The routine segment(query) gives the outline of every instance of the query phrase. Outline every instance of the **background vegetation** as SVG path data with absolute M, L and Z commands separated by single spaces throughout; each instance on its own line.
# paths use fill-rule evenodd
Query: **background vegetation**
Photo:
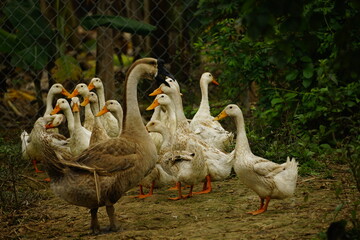
M 293 156 L 301 163 L 300 174 L 305 175 L 322 175 L 327 178 L 333 177 L 331 168 L 332 164 L 346 164 L 352 173 L 358 190 L 360 191 L 360 133 L 360 68 L 358 62 L 360 51 L 360 3 L 354 0 L 306 0 L 300 1 L 270 0 L 248 0 L 229 1 L 221 0 L 179 1 L 161 1 L 156 5 L 151 1 L 136 1 L 130 6 L 129 1 L 121 1 L 110 10 L 105 7 L 108 1 L 98 1 L 104 4 L 81 3 L 77 1 L 56 1 L 56 7 L 47 1 L 13 0 L 2 4 L 0 23 L 0 38 L 3 42 L 0 46 L 1 75 L 7 82 L 2 81 L 1 88 L 4 100 L 9 87 L 18 88 L 30 82 L 34 84 L 36 92 L 38 115 L 44 110 L 40 77 L 46 72 L 50 83 L 61 82 L 69 86 L 109 72 L 111 76 L 105 78 L 110 89 L 120 85 L 115 78 L 121 78 L 132 60 L 144 56 L 163 57 L 170 63 L 170 68 L 182 85 L 186 113 L 189 118 L 194 114 L 199 103 L 198 79 L 204 70 L 214 72 L 222 87 L 211 93 L 210 100 L 214 116 L 229 102 L 240 104 L 246 113 L 247 129 L 253 152 L 280 163 L 288 156 Z M 8 179 L 16 161 L 4 161 L 0 173 L 7 190 L 14 193 L 16 178 Z M 353 228 L 360 229 L 356 211 L 360 202 L 354 202 Z M 6 147 L 0 151 L 2 157 L 13 156 L 17 150 L 10 151 Z M 35 120 L 33 111 L 32 115 L 18 116 L 17 120 L 31 119 L 29 127 Z M 5 101 L 0 105 L 3 111 L 12 111 Z M 19 206 L 18 195 L 11 195 L 12 202 Z M 131 33 L 130 39 L 124 37 L 123 32 Z M 79 35 L 79 25 L 86 32 Z M 160 20 L 155 17 L 159 13 L 164 17 Z M 111 66 L 102 65 L 110 60 Z M 100 56 L 106 52 L 110 58 Z M 2 202 L 7 196 L 1 193 Z M 129 26 L 129 19 L 135 20 Z M 117 93 L 108 96 L 121 96 Z M 2 135 L 8 132 L 3 128 Z

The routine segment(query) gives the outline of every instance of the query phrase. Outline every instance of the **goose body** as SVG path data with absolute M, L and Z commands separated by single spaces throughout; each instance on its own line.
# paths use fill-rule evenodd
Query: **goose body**
M 69 140 L 69 146 L 71 151 L 74 156 L 77 156 L 88 147 L 90 142 L 91 132 L 85 128 L 81 124 L 80 118 L 79 107 L 80 103 L 78 97 L 73 97 L 71 107 L 67 100 L 63 98 L 59 98 L 55 107 L 51 114 L 56 114 L 61 110 L 66 117 L 68 123 L 68 127 L 70 135 Z M 72 106 L 76 108 L 76 110 L 72 109 Z M 74 115 L 73 113 L 74 110 Z
M 225 179 L 230 176 L 234 158 L 234 152 L 227 154 L 212 146 L 208 144 L 191 131 L 190 126 L 185 115 L 183 111 L 182 99 L 180 93 L 171 83 L 170 87 L 163 84 L 158 89 L 153 92 L 159 93 L 163 92 L 169 96 L 172 100 L 175 106 L 176 121 L 177 121 L 175 137 L 174 142 L 174 149 L 181 150 L 186 150 L 190 147 L 195 148 L 200 148 L 203 152 L 203 161 L 205 161 L 205 165 L 208 172 L 208 175 L 206 179 L 207 183 L 204 187 L 204 190 L 200 193 L 206 193 L 212 191 L 211 185 L 211 181 L 216 181 Z
M 229 104 L 214 120 L 219 120 L 227 116 L 234 117 L 237 128 L 237 135 L 235 151 L 234 169 L 239 178 L 242 182 L 256 193 L 258 194 L 261 200 L 261 204 L 259 209 L 249 213 L 255 215 L 256 215 L 266 211 L 269 203 L 270 199 L 283 199 L 292 196 L 295 191 L 298 172 L 297 162 L 293 159 L 288 158 L 286 162 L 282 164 L 278 164 L 263 158 L 255 155 L 252 153 L 246 136 L 244 120 L 241 109 L 236 104 Z
M 123 196 L 125 192 L 137 185 L 154 167 L 157 160 L 157 153 L 156 148 L 144 126 L 138 105 L 137 96 L 137 86 L 140 79 L 153 79 L 162 80 L 156 75 L 161 73 L 164 74 L 168 71 L 162 68 L 162 62 L 152 58 L 146 58 L 135 61 L 127 72 L 125 84 L 124 125 L 123 131 L 120 136 L 104 141 L 98 143 L 88 148 L 79 156 L 69 160 L 65 159 L 59 159 L 53 149 L 49 147 L 46 141 L 43 141 L 44 149 L 48 151 L 47 158 L 47 172 L 52 179 L 51 186 L 55 194 L 72 204 L 89 208 L 91 213 L 91 229 L 95 232 L 99 232 L 99 225 L 97 217 L 98 207 L 105 206 L 110 220 L 110 230 L 117 230 L 117 223 L 114 211 L 114 204 Z
M 107 134 L 107 133 L 101 122 L 99 117 L 95 117 L 93 129 L 90 140 L 90 145 L 92 145 L 102 141 L 107 140 L 110 138 Z M 89 92 L 88 98 L 88 101 L 84 101 L 81 105 L 90 104 L 91 110 L 94 116 L 96 116 L 99 112 L 99 106 L 97 94 L 93 92 Z
M 85 105 L 85 114 L 84 120 L 82 124 L 84 128 L 85 128 L 91 132 L 93 129 L 95 118 L 91 110 L 91 106 L 89 105 Z M 88 99 L 89 91 L 87 85 L 83 83 L 79 83 L 81 84 L 77 84 L 74 90 L 68 97 L 69 98 L 75 97 L 78 95 L 80 95 L 83 99 L 83 101 L 87 101 Z
M 110 137 L 115 137 L 119 135 L 121 133 L 122 129 L 122 125 L 118 125 L 118 121 L 111 113 L 107 113 L 103 115 L 100 118 L 102 122 L 105 129 L 106 129 L 107 133 Z M 90 82 L 87 89 L 91 90 L 95 88 L 99 101 L 99 108 L 102 109 L 105 105 L 105 92 L 103 84 L 100 78 L 93 78 Z
M 80 118 L 80 101 L 78 97 L 73 97 L 71 101 L 73 116 L 74 114 L 74 128 L 73 132 L 70 136 L 70 140 L 69 145 L 73 156 L 77 156 L 81 154 L 83 151 L 89 147 L 91 135 L 92 134 L 89 130 L 82 126 Z
M 230 145 L 233 140 L 233 134 L 225 130 L 218 121 L 213 121 L 213 117 L 210 113 L 210 109 L 208 97 L 208 85 L 211 83 L 218 85 L 220 84 L 216 81 L 211 73 L 206 72 L 201 75 L 200 81 L 200 85 L 202 96 L 200 106 L 190 123 L 190 129 L 203 140 L 210 145 L 215 147 L 223 151 Z
M 37 126 L 41 123 L 44 123 L 44 127 L 46 132 L 47 132 L 49 141 L 51 141 L 51 146 L 56 146 L 60 149 L 65 152 L 70 152 L 70 148 L 68 146 L 68 139 L 62 135 L 57 133 L 53 131 L 49 131 L 48 129 L 57 127 L 64 122 L 65 116 L 62 114 L 56 114 L 51 116 L 50 115 L 46 115 L 40 118 L 36 121 L 32 130 L 29 135 L 25 130 L 21 133 L 22 149 L 22 155 L 25 160 L 31 160 L 33 163 L 36 172 L 43 172 L 38 170 L 37 165 L 37 161 L 43 161 L 44 159 L 42 152 L 41 145 L 37 141 L 37 137 L 39 129 Z

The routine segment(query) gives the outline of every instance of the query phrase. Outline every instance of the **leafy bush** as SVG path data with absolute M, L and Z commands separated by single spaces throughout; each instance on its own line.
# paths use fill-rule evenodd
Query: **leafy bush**
M 275 161 L 285 159 L 287 155 L 296 157 L 300 161 L 302 174 L 313 174 L 321 170 L 328 160 L 335 161 L 339 157 L 336 153 L 342 145 L 342 140 L 346 137 L 353 139 L 359 135 L 360 117 L 359 113 L 360 93 L 359 82 L 360 68 L 354 64 L 357 60 L 354 54 L 360 52 L 360 35 L 355 33 L 360 30 L 356 23 L 360 15 L 360 6 L 353 1 L 339 1 L 315 0 L 302 2 L 296 1 L 255 1 L 245 0 L 227 4 L 222 0 L 216 1 L 200 1 L 199 15 L 205 16 L 204 32 L 194 46 L 203 54 L 206 61 L 216 63 L 215 69 L 222 69 L 219 79 L 224 87 L 224 97 L 242 105 L 245 110 L 251 106 L 244 98 L 252 82 L 258 85 L 258 100 L 251 110 L 255 118 L 250 126 L 249 138 L 258 140 L 260 135 L 264 140 L 254 142 L 251 149 Z

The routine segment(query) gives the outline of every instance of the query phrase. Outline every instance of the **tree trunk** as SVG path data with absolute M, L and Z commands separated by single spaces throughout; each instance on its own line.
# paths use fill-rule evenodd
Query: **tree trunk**
M 104 84 L 105 94 L 106 99 L 113 99 L 115 94 L 114 90 L 115 88 L 115 84 L 113 62 L 113 30 L 109 28 L 105 27 L 97 27 L 97 51 L 96 55 L 97 59 L 96 66 L 96 76 L 100 78 Z M 102 0 L 98 2 L 97 9 L 97 14 L 107 15 L 111 15 L 111 11 L 112 1 L 110 0 Z

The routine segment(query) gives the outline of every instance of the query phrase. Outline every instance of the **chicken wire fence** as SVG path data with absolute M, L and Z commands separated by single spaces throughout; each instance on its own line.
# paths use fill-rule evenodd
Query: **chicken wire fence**
M 177 79 L 188 97 L 184 96 L 188 104 L 199 103 L 200 99 L 198 85 L 198 81 L 202 72 L 199 63 L 199 56 L 193 48 L 193 43 L 199 33 L 198 22 L 196 15 L 197 1 L 165 0 L 156 1 L 152 0 L 122 0 L 118 1 L 104 0 L 97 1 L 87 0 L 58 0 L 54 1 L 40 0 L 8 0 L 0 2 L 0 69 L 1 113 L 0 119 L 2 131 L 8 131 L 12 129 L 29 129 L 37 118 L 45 112 L 45 101 L 49 87 L 55 83 L 60 83 L 70 92 L 81 82 L 88 83 L 94 77 L 100 77 L 105 84 L 106 99 L 117 99 L 122 104 L 123 83 L 127 69 L 134 60 L 143 57 L 163 58 L 167 64 L 167 68 Z M 140 108 L 144 110 L 153 100 L 148 94 L 157 87 L 152 83 L 144 82 L 139 87 L 139 96 Z

